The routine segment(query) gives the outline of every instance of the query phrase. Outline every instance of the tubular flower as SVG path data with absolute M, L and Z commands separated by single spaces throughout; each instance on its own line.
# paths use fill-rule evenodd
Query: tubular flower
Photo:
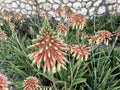
M 109 31 L 101 30 L 97 32 L 96 41 L 97 44 L 101 43 L 99 42 L 104 42 L 104 44 L 108 45 L 108 41 L 110 40 L 111 34 Z
M 83 46 L 75 45 L 73 51 L 74 54 L 73 55 L 74 57 L 75 55 L 77 59 L 81 59 L 83 62 L 84 58 L 86 62 L 87 59 L 89 54 L 89 51 L 87 47 L 85 46 Z
M 5 40 L 7 37 L 5 33 L 4 32 L 0 32 L 0 40 Z
M 60 22 L 57 27 L 57 31 L 59 35 L 66 36 L 67 32 L 67 28 L 64 24 Z
M 66 11 L 65 12 L 65 18 L 69 19 L 70 21 L 74 13 L 73 12 L 70 8 Z
M 67 45 L 68 50 L 71 54 L 73 51 L 74 44 L 71 44 L 71 43 Z
M 29 55 L 31 59 L 32 58 L 33 59 L 33 63 L 35 62 L 37 63 L 37 67 L 40 68 L 40 64 L 42 60 L 44 63 L 44 72 L 45 72 L 47 68 L 48 72 L 52 71 L 53 72 L 57 71 L 55 70 L 58 69 L 59 72 L 61 65 L 64 68 L 65 61 L 67 61 L 65 57 L 64 58 L 65 53 L 63 51 L 66 47 L 66 45 L 56 37 L 53 34 L 47 26 L 45 29 L 44 27 L 44 29 L 38 37 L 38 38 L 33 40 L 33 42 L 37 43 L 36 44 L 29 46 L 36 49 L 38 49 L 38 50 L 34 52 Z M 57 68 L 56 67 L 57 64 Z
M 89 42 L 89 44 L 95 44 L 96 42 L 96 37 L 94 36 L 90 36 L 90 39 L 88 40 Z
M 72 22 L 71 20 L 73 28 L 74 29 L 78 29 L 82 30 L 86 23 L 86 20 L 84 15 L 80 14 L 77 14 L 72 17 Z
M 23 84 L 24 90 L 38 90 L 39 86 L 39 80 L 35 77 L 29 76 L 28 78 L 24 80 Z
M 7 86 L 8 88 L 8 82 L 6 77 L 1 74 L 0 75 L 0 90 L 8 90 Z
M 69 6 L 65 6 L 64 5 L 63 10 L 67 11 L 71 8 Z
M 21 19 L 22 17 L 23 16 L 19 13 L 15 13 L 14 16 L 15 19 Z
M 2 18 L 7 21 L 10 21 L 11 17 L 10 13 L 7 11 L 6 11 L 2 14 Z
M 55 11 L 58 16 L 61 16 L 63 12 L 62 8 L 59 6 Z
M 0 22 L 0 26 L 3 26 L 3 23 L 1 19 Z

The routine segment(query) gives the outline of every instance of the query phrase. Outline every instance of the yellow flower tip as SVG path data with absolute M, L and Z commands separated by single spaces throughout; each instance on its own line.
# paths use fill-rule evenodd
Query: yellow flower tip
M 33 45 L 31 45 L 26 48 L 29 49 L 33 47 Z
M 100 40 L 96 40 L 96 44 L 99 44 L 100 42 Z
M 109 42 L 108 41 L 108 40 L 105 42 L 104 42 L 107 47 Z
M 68 69 L 63 65 L 62 64 L 62 69 L 63 67 L 66 71 Z
M 0 26 L 3 26 L 3 22 L 4 21 L 0 20 Z
M 88 57 L 88 55 L 85 56 L 85 61 L 87 61 Z
M 82 55 L 80 58 L 81 61 L 84 61 L 84 57 Z
M 33 66 L 36 62 L 37 61 L 33 60 L 32 65 Z
M 38 41 L 38 39 L 33 39 L 32 42 L 34 42 L 34 43 Z
M 40 35 L 35 36 L 37 37 L 38 40 L 40 37 Z
M 71 56 L 76 57 L 76 54 L 75 53 Z M 73 52 L 72 51 L 72 53 L 73 53 Z
M 52 71 L 52 73 L 56 73 L 56 68 L 53 68 Z

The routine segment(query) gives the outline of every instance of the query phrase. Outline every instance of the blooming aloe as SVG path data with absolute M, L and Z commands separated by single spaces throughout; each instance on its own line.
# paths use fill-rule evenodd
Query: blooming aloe
M 37 63 L 37 67 L 40 68 L 40 63 L 43 62 L 44 62 L 44 71 L 45 73 L 46 69 L 50 72 L 50 71 L 55 72 L 56 72 L 57 69 L 59 72 L 61 65 L 64 69 L 65 67 L 64 65 L 67 60 L 66 59 L 64 55 L 65 55 L 65 54 L 64 50 L 66 49 L 66 45 L 60 40 L 56 37 L 54 35 L 52 32 L 52 31 L 49 24 L 48 20 L 45 20 L 44 24 L 43 29 L 40 34 L 40 35 L 37 36 L 37 39 L 35 39 L 32 41 L 36 44 L 30 46 L 30 48 L 33 48 L 37 50 L 33 52 L 34 53 L 29 54 L 29 56 L 32 60 L 33 58 L 33 63 L 35 62 Z

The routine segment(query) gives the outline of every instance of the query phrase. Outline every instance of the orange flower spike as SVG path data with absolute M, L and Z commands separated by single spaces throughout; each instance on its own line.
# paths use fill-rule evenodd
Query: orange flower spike
M 63 12 L 62 8 L 59 6 L 55 11 L 58 16 L 61 16 Z
M 67 28 L 64 24 L 60 22 L 57 27 L 57 31 L 59 35 L 64 36 L 66 36 L 67 32 Z
M 74 45 L 72 44 L 68 44 L 67 47 L 69 52 L 72 53 L 73 51 L 73 49 Z
M 66 12 L 65 10 L 65 18 L 69 19 L 70 20 L 71 20 L 73 15 L 74 15 L 73 11 L 69 8 Z
M 71 8 L 69 6 L 65 6 L 64 5 L 63 10 L 67 11 Z
M 76 45 L 73 50 L 73 54 L 74 52 L 73 56 L 76 56 L 77 59 L 81 59 L 82 62 L 84 58 L 86 62 L 87 58 L 88 60 L 89 51 L 87 47 L 86 46 L 82 46 Z
M 36 77 L 30 76 L 24 80 L 23 84 L 24 90 L 38 90 L 39 86 L 39 81 Z
M 0 32 L 0 40 L 5 40 L 7 37 L 5 33 L 4 32 Z
M 11 30 L 14 30 L 15 28 L 15 24 L 11 22 L 9 24 Z
M 108 45 L 108 41 L 110 40 L 111 34 L 109 31 L 103 30 L 101 30 L 97 32 L 96 41 L 98 45 L 100 42 L 104 42 L 104 44 Z
M 8 82 L 6 77 L 1 74 L 0 75 L 0 90 L 8 90 L 7 86 L 8 88 Z
M 78 29 L 82 30 L 86 23 L 86 20 L 84 15 L 80 14 L 77 14 L 72 17 L 72 22 L 71 20 L 73 28 L 74 29 Z
M 7 21 L 10 21 L 11 19 L 11 14 L 7 11 L 6 11 L 2 14 L 2 18 Z
M 90 44 L 95 44 L 96 41 L 96 37 L 94 36 L 90 36 L 89 43 Z
M 61 61 L 61 66 L 63 65 L 64 68 L 64 62 L 67 62 L 66 58 L 64 57 L 65 53 L 63 50 L 66 49 L 66 45 L 56 37 L 54 35 L 51 31 L 51 28 L 50 30 L 49 26 L 47 22 L 44 26 L 43 31 L 41 31 L 41 34 L 37 37 L 38 38 L 33 40 L 35 44 L 30 46 L 29 48 L 35 48 L 37 51 L 34 52 L 29 55 L 30 58 L 34 60 L 32 61 L 37 63 L 37 67 L 40 68 L 40 63 L 43 62 L 44 62 L 44 71 L 43 69 L 44 73 L 47 69 L 49 71 L 47 72 L 53 71 L 55 72 L 57 68 L 56 69 L 57 64 Z
M 22 17 L 23 16 L 19 13 L 15 13 L 14 16 L 15 19 L 21 19 Z

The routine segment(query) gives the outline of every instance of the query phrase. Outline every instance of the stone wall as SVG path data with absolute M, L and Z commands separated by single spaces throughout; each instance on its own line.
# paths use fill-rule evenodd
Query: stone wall
M 37 10 L 38 11 L 39 11 L 42 16 L 42 12 L 43 14 L 45 10 L 46 11 L 53 17 L 55 17 L 57 16 L 53 13 L 55 13 L 55 9 L 59 6 L 63 7 L 67 5 L 67 6 L 71 7 L 71 9 L 75 12 L 80 12 L 85 15 L 88 16 L 93 16 L 94 14 L 95 9 L 97 8 L 97 14 L 100 15 L 107 11 L 107 10 L 111 10 L 113 8 L 115 9 L 114 13 L 119 14 L 120 12 L 120 0 L 0 0 L 0 11 L 3 11 L 5 9 L 12 11 L 17 12 L 24 14 L 31 15 L 35 15 Z

